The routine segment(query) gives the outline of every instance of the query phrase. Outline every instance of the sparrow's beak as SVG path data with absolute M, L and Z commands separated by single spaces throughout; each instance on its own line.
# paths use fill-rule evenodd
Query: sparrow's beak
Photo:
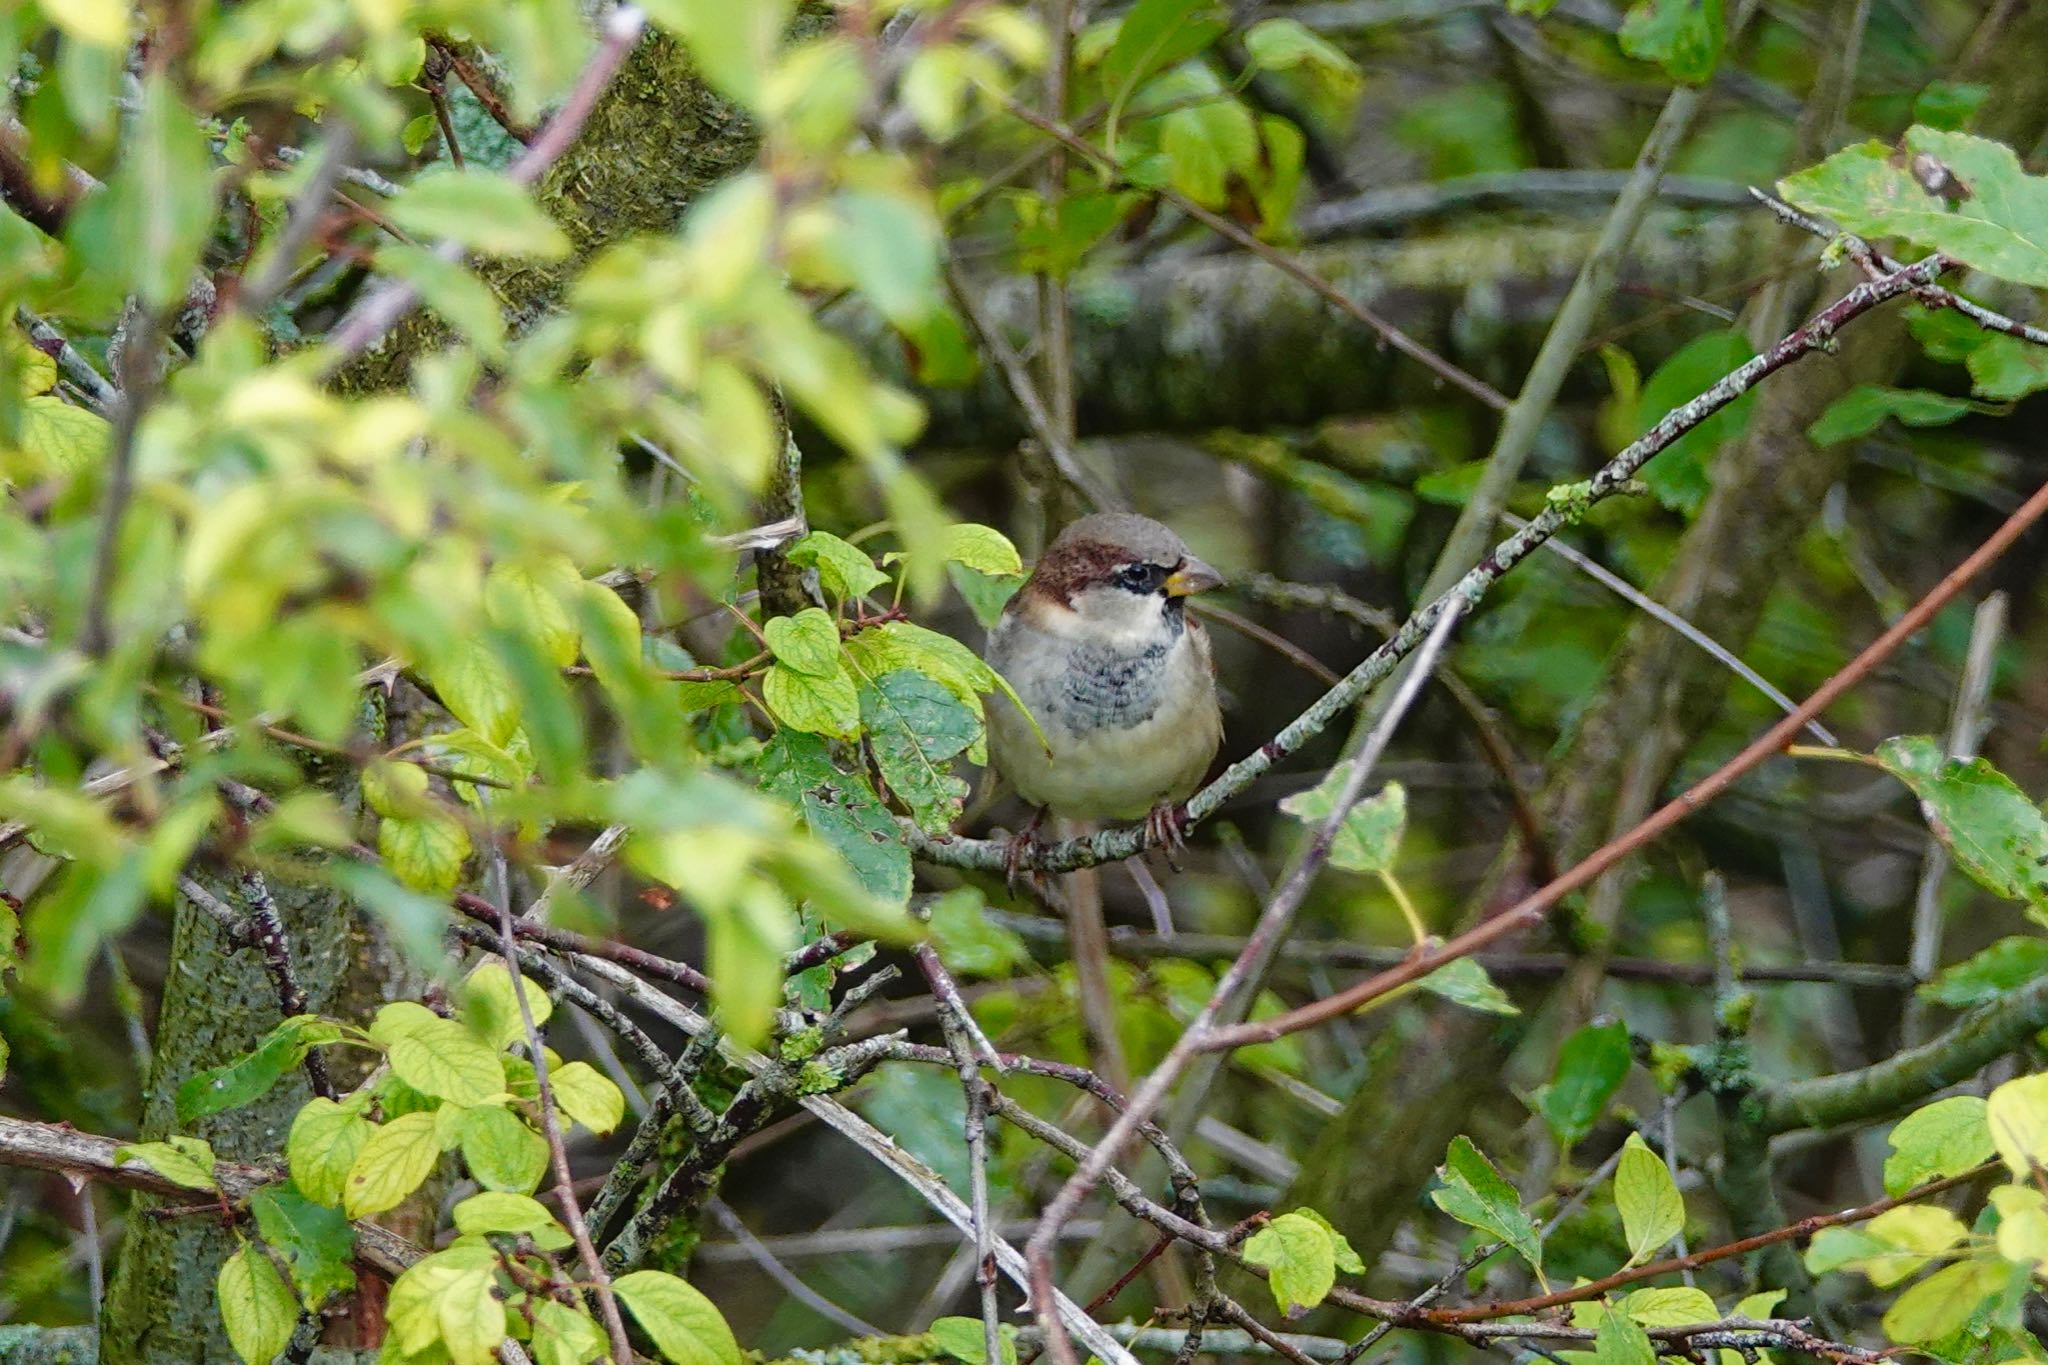
M 1171 597 L 1184 597 L 1213 589 L 1223 585 L 1225 580 L 1214 568 L 1198 558 L 1189 555 L 1164 582 L 1164 592 Z

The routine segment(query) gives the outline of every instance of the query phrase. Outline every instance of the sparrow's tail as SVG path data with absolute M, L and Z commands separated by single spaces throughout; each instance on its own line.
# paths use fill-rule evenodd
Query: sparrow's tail
M 1131 1077 L 1118 1030 L 1108 942 L 1099 871 L 1089 866 L 1069 873 L 1066 879 L 1070 939 L 1083 1027 L 1093 1070 L 1118 1091 L 1128 1093 Z M 1061 838 L 1081 837 L 1096 831 L 1093 822 L 1061 819 L 1057 826 Z

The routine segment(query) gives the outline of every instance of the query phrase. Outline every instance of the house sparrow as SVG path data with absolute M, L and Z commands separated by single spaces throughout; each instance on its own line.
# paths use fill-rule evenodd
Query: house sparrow
M 1170 848 L 1179 844 L 1186 813 L 1175 809 L 1197 788 L 1219 748 L 1221 724 L 1210 646 L 1203 627 L 1184 613 L 1184 597 L 1219 586 L 1224 580 L 1164 525 L 1133 513 L 1102 513 L 1074 521 L 1051 543 L 990 634 L 984 657 L 1012 684 L 1043 732 L 1044 742 L 1011 702 L 997 703 L 988 714 L 991 761 L 1038 814 L 1012 849 L 1013 866 L 1047 812 L 1077 821 L 1145 817 L 1150 841 Z

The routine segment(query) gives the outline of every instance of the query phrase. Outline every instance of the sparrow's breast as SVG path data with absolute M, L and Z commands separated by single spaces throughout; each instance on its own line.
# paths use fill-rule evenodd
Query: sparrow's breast
M 1025 799 L 1062 815 L 1084 819 L 1135 818 L 1162 801 L 1183 799 L 1200 782 L 1220 742 L 1220 720 L 1207 653 L 1198 630 L 1165 632 L 1141 646 L 1056 638 L 1013 621 L 992 643 L 989 661 L 1010 680 L 1045 732 L 1045 747 L 1008 702 L 993 702 L 989 712 L 992 759 Z

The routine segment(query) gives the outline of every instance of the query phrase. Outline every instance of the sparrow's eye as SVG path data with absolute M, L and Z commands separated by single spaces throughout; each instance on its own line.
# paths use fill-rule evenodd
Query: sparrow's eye
M 1131 592 L 1142 595 L 1152 594 L 1159 591 L 1168 573 L 1166 569 L 1160 566 L 1146 563 L 1131 563 L 1123 566 L 1114 572 L 1113 579 L 1117 586 Z

